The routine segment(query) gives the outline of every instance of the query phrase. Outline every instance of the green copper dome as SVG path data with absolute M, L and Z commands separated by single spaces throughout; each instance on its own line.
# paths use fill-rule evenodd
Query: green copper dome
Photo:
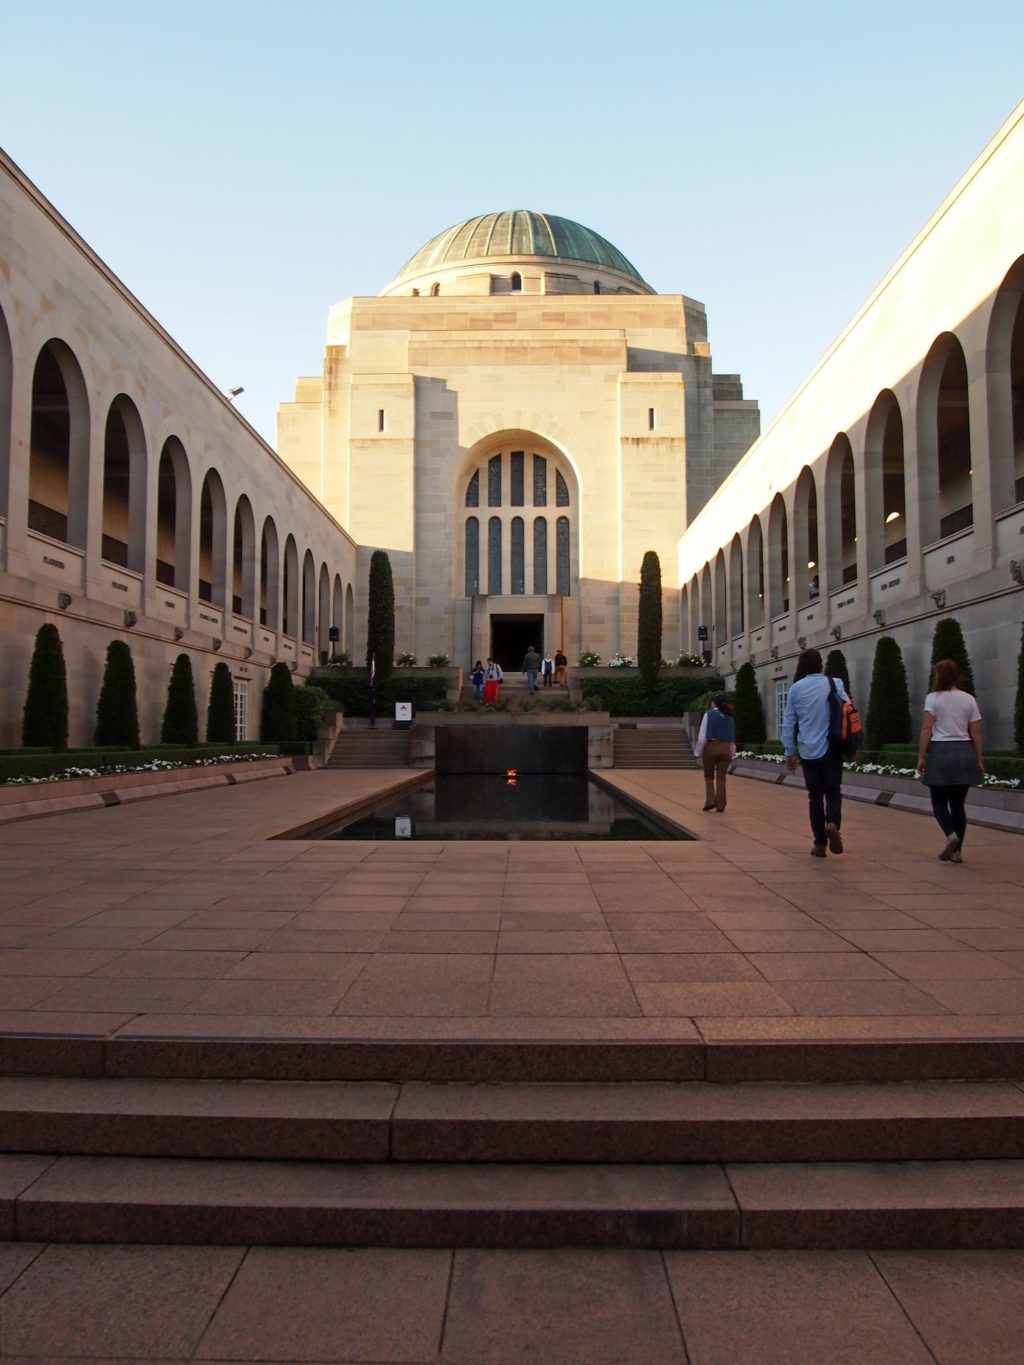
M 396 282 L 407 277 L 427 274 L 433 269 L 486 257 L 546 257 L 586 263 L 619 272 L 648 287 L 630 261 L 613 245 L 593 230 L 571 220 L 553 215 L 523 210 L 514 210 L 478 216 L 456 224 L 431 239 L 408 260 L 396 277 Z

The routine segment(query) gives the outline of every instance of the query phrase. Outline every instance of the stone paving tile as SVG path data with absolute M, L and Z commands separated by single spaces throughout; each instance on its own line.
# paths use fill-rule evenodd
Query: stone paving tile
M 174 928 L 143 940 L 150 950 L 219 951 L 251 951 L 260 947 L 268 939 L 269 931 L 249 929 L 190 929 Z M 140 946 L 136 944 L 128 944 L 124 947 Z
M 707 915 L 695 910 L 675 910 L 663 911 L 646 909 L 638 911 L 606 911 L 604 917 L 607 927 L 614 931 L 654 932 L 715 930 L 715 923 Z
M 782 994 L 765 982 L 717 982 L 678 982 L 636 983 L 634 988 L 645 1015 L 713 1016 L 718 1015 L 759 1017 L 794 1014 L 794 1009 Z
M 626 984 L 626 974 L 621 960 L 613 954 L 548 954 L 525 953 L 499 955 L 494 960 L 494 981 L 499 982 L 569 981 L 596 984 L 603 983 Z
M 588 931 L 503 931 L 498 935 L 497 949 L 499 953 L 529 954 L 534 953 L 614 953 L 617 946 L 608 932 Z
M 328 981 L 347 984 L 356 978 L 371 959 L 370 954 L 334 954 L 257 952 L 243 957 L 220 976 L 228 980 L 255 980 L 259 981 L 296 980 L 307 982 Z
M 429 984 L 441 981 L 490 981 L 493 977 L 496 958 L 493 954 L 378 953 L 360 958 L 364 964 L 357 978 L 363 983 L 389 984 L 398 987 L 410 982 Z
M 197 1358 L 220 1361 L 401 1362 L 434 1361 L 441 1341 L 452 1252 L 435 1250 L 253 1248 L 249 1253 L 203 1336 Z
M 48 1011 L 147 1012 L 175 1011 L 187 1008 L 207 989 L 208 981 L 201 979 L 169 978 L 133 978 L 93 976 L 72 982 L 61 980 L 40 1003 L 40 1008 Z
M 702 930 L 643 931 L 615 930 L 612 935 L 617 949 L 621 954 L 661 954 L 735 952 L 736 948 L 731 939 L 715 929 Z
M 830 901 L 826 900 L 822 908 L 813 913 L 813 918 L 823 926 L 841 933 L 850 930 L 893 930 L 898 929 L 919 930 L 924 923 L 903 912 L 881 908 L 875 909 L 832 910 Z
M 1024 928 L 1000 928 L 957 928 L 954 934 L 959 946 L 966 945 L 986 951 L 999 950 L 1024 950 Z
M 722 953 L 681 953 L 622 954 L 622 964 L 632 982 L 652 982 L 755 981 L 761 980 L 757 967 L 739 952 Z
M 801 911 L 785 908 L 780 909 L 723 910 L 707 909 L 706 913 L 715 926 L 727 933 L 731 930 L 749 930 L 806 931 L 820 927 L 813 917 Z
M 76 1357 L 119 1357 L 141 1361 L 153 1358 L 190 1358 L 244 1255 L 242 1248 L 176 1247 L 49 1246 L 29 1266 L 1 1301 L 4 1357 L 20 1355 L 70 1360 Z
M 923 1251 L 873 1252 L 872 1259 L 888 1287 L 940 1365 L 1020 1365 L 1024 1335 L 1024 1252 L 979 1250 L 959 1251 Z
M 412 953 L 493 953 L 496 949 L 499 937 L 496 931 L 452 930 L 441 929 L 420 931 L 409 931 L 395 929 L 384 934 L 377 950 L 381 952 Z
M 525 980 L 495 981 L 490 990 L 488 1012 L 491 1016 L 543 1016 L 566 1017 L 586 1016 L 604 1019 L 635 1016 L 652 1011 L 642 1010 L 631 986 L 625 982 L 621 984 L 577 980 L 568 976 L 552 981 Z
M 814 1017 L 872 1015 L 897 1016 L 901 1015 L 942 1014 L 948 1011 L 936 1000 L 932 982 L 920 990 L 903 981 L 848 980 L 810 981 L 791 981 L 773 983 L 779 994 L 792 1005 L 797 1013 Z M 1019 1002 L 1024 1004 L 1024 991 Z
M 198 983 L 200 991 L 177 1009 L 204 1015 L 224 1014 L 241 1015 L 258 1012 L 264 1014 L 326 1015 L 331 1013 L 342 997 L 345 987 L 344 981 L 319 979 L 301 980 L 276 978 L 272 980 L 232 979 L 223 978 L 219 981 Z
M 0 1010 L 26 1010 L 56 995 L 69 984 L 68 978 L 23 977 L 25 978 L 3 977 L 0 981 Z
M 372 953 L 378 949 L 387 931 L 383 928 L 364 930 L 298 930 L 289 928 L 275 933 L 253 945 L 255 949 L 274 953 L 293 952 L 307 953 L 311 952 L 348 954 L 355 953 Z
M 190 910 L 164 910 L 135 907 L 103 911 L 92 915 L 83 923 L 93 927 L 136 927 L 160 929 L 173 927 L 189 918 L 194 912 Z
M 822 1365 L 826 1362 L 847 1362 L 852 1365 L 929 1365 L 934 1361 L 865 1252 L 829 1252 L 701 1252 L 665 1253 L 665 1260 L 691 1365 Z
M 842 937 L 820 928 L 794 930 L 762 930 L 728 929 L 723 931 L 735 948 L 747 953 L 834 953 L 853 950 L 852 945 Z
M 97 977 L 160 978 L 169 977 L 215 979 L 226 974 L 247 956 L 245 952 L 152 950 L 144 948 L 115 955 L 103 954 L 108 960 L 92 970 L 91 975 Z
M 962 942 L 958 939 L 934 930 L 925 929 L 915 930 L 886 929 L 882 930 L 853 930 L 843 931 L 843 935 L 853 946 L 868 952 L 916 951 L 933 952 L 962 950 Z
M 685 1365 L 686 1357 L 660 1255 L 652 1252 L 565 1250 L 543 1251 L 458 1250 L 455 1256 L 441 1359 L 447 1365 L 613 1365 L 642 1359 L 645 1365 Z
M 763 977 L 774 981 L 850 981 L 895 980 L 898 975 L 874 958 L 862 953 L 773 953 L 747 954 L 746 959 Z
M 396 925 L 402 912 L 398 910 L 381 913 L 371 910 L 348 911 L 336 910 L 308 910 L 295 916 L 286 927 L 293 932 L 332 932 L 352 930 L 362 932 L 386 931 Z
M 1016 979 L 1019 989 L 1024 990 L 1024 953 L 1020 967 L 999 959 L 1002 955 L 973 951 L 934 952 L 877 952 L 874 957 L 897 975 L 909 980 L 927 981 Z
M 358 980 L 347 989 L 335 1012 L 340 1015 L 459 1017 L 486 1015 L 488 1011 L 489 981 L 463 981 L 446 979 L 439 981 L 435 978 L 429 981 L 404 980 L 399 984 L 387 981 Z
M 920 989 L 926 992 L 955 1014 L 975 1016 L 981 1014 L 1007 1014 L 1024 1009 L 1024 979 L 1019 976 L 1013 979 L 957 980 L 931 980 L 918 982 Z

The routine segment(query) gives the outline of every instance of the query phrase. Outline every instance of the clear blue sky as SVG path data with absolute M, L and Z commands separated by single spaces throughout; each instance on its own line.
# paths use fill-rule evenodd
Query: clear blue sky
M 581 220 L 614 242 L 658 291 L 687 293 L 707 304 L 715 369 L 741 372 L 766 424 L 1024 94 L 1024 4 L 993 0 L 972 7 L 943 0 L 843 3 L 669 2 L 468 4 L 461 0 L 359 4 L 341 0 L 175 0 L 174 5 L 111 0 L 36 0 L 5 8 L 0 61 L 0 144 L 219 386 L 245 385 L 239 409 L 273 442 L 276 403 L 291 396 L 295 376 L 320 371 L 328 306 L 347 295 L 377 293 L 419 245 L 445 227 L 475 213 L 522 206 Z

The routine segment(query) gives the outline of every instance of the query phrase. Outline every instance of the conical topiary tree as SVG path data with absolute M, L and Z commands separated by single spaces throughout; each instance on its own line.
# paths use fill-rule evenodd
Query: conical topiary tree
M 638 632 L 637 639 L 637 661 L 644 688 L 652 696 L 657 690 L 662 651 L 662 591 L 660 561 L 656 552 L 648 551 L 643 557 L 639 587 Z
M 95 743 L 97 747 L 116 746 L 136 749 L 140 747 L 135 674 L 130 647 L 125 641 L 114 639 L 108 646 L 104 676 L 98 701 L 96 715 Z
M 764 744 L 767 733 L 763 706 L 753 665 L 748 660 L 737 670 L 733 713 L 737 747 L 741 749 L 753 744 Z
M 37 632 L 30 668 L 28 689 L 23 713 L 22 744 L 28 747 L 47 747 L 58 753 L 66 750 L 68 735 L 68 699 L 65 662 L 59 632 L 54 624 L 44 624 Z
M 296 739 L 296 723 L 294 689 L 288 664 L 280 662 L 273 666 L 267 686 L 264 690 L 261 723 L 261 739 L 268 742 L 286 742 Z
M 829 652 L 824 667 L 825 674 L 831 677 L 842 681 L 847 694 L 852 697 L 851 686 L 848 665 L 843 651 L 836 649 Z
M 1024 628 L 1022 628 L 1021 646 L 1018 656 L 1017 687 L 1016 691 L 1014 713 L 1014 737 L 1017 750 L 1019 754 L 1024 755 Z
M 230 667 L 222 661 L 216 664 L 211 681 L 206 724 L 206 742 L 231 745 L 235 742 L 234 691 Z
M 960 669 L 959 688 L 974 695 L 976 691 L 972 668 L 961 628 L 956 618 L 948 617 L 938 621 L 934 633 L 930 665 L 929 684 L 930 688 L 931 671 L 940 660 L 950 659 L 957 663 Z
M 865 731 L 865 742 L 868 749 L 879 750 L 889 744 L 908 744 L 912 742 L 913 734 L 906 670 L 899 646 L 893 637 L 883 636 L 876 643 Z
M 161 743 L 174 744 L 192 747 L 198 743 L 198 717 L 191 661 L 187 654 L 181 653 L 177 657 L 173 665 L 168 687 L 166 704 L 161 727 Z
M 388 555 L 382 550 L 376 550 L 371 556 L 369 574 L 366 661 L 368 668 L 375 661 L 378 688 L 383 688 L 390 678 L 393 666 L 395 633 L 395 612 L 392 568 Z

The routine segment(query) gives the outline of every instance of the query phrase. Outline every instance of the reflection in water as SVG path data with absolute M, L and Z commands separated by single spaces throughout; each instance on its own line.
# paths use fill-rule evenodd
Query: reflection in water
M 386 802 L 371 813 L 320 836 L 329 839 L 392 840 L 398 839 L 447 840 L 659 840 L 680 837 L 662 828 L 584 776 L 529 775 L 510 780 L 499 775 L 437 775 L 429 784 Z

